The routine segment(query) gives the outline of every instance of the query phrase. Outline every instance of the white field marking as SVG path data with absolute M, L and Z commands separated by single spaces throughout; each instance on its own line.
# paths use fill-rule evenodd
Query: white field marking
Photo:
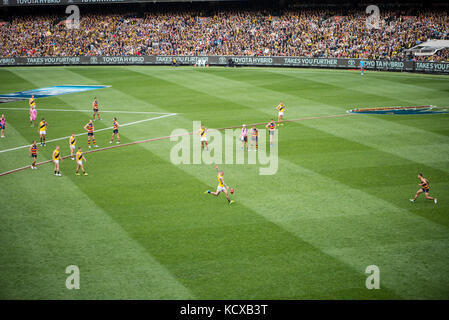
M 149 112 L 129 111 L 123 111 L 103 110 L 98 110 L 102 113 L 113 113 L 134 114 L 160 114 L 167 115 L 172 114 L 174 113 L 154 112 Z M 68 112 L 87 112 L 91 113 L 94 111 L 90 110 L 85 110 L 65 109 L 46 109 L 38 108 L 37 111 L 47 111 Z M 12 110 L 29 111 L 29 108 L 8 108 L 0 107 L 0 110 Z
M 177 115 L 176 113 L 173 113 L 169 114 L 164 114 L 160 116 L 141 120 L 123 124 L 120 125 L 120 127 L 123 127 L 137 124 L 149 121 L 151 121 L 168 117 Z M 0 153 L 3 153 L 21 149 L 30 147 L 30 144 L 22 146 L 21 146 L 4 150 L 0 150 Z M 49 143 L 53 142 L 67 139 L 71 137 L 71 135 L 69 136 L 63 137 L 50 140 L 46 141 L 46 143 L 48 142 Z M 98 132 L 112 129 L 114 127 L 109 127 L 96 130 L 94 132 Z M 78 136 L 87 135 L 87 131 L 83 133 L 75 134 L 75 136 Z

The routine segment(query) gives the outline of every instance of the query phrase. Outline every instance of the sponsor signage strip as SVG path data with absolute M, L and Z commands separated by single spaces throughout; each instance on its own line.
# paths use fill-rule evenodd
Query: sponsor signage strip
M 89 56 L 82 56 L 80 57 L 32 57 L 0 58 L 0 66 L 34 66 L 57 65 L 170 65 L 175 57 L 179 65 L 193 65 L 200 61 L 208 65 L 225 66 L 231 60 L 238 66 L 264 66 L 287 67 L 304 67 L 325 68 L 358 69 L 360 66 L 360 59 L 313 58 L 299 57 L 259 57 L 237 56 Z M 423 62 L 401 61 L 379 60 L 365 60 L 365 69 L 370 70 L 393 71 L 424 72 L 449 74 L 449 63 L 443 62 Z

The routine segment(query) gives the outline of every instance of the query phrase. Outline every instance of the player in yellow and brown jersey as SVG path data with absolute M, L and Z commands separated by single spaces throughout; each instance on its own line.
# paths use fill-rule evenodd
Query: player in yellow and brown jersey
M 218 165 L 214 165 L 217 170 L 217 176 L 218 184 L 216 192 L 212 192 L 209 190 L 206 191 L 205 194 L 210 194 L 216 196 L 218 196 L 223 191 L 229 204 L 231 204 L 235 202 L 234 200 L 231 200 L 228 192 L 229 186 L 227 186 L 224 182 L 224 177 L 223 179 L 224 172 L 219 170 Z M 231 192 L 233 192 L 232 189 Z
M 96 145 L 96 143 L 94 135 L 94 126 L 92 120 L 89 120 L 88 124 L 85 125 L 84 128 L 88 133 L 88 147 L 91 148 L 90 144 L 92 139 L 92 141 L 94 147 L 98 147 L 98 145 Z
M 60 151 L 59 144 L 53 152 L 52 157 L 54 164 L 54 175 L 57 176 L 62 176 L 60 173 L 60 161 L 62 161 L 62 158 L 60 154 Z
M 39 124 L 38 131 L 38 132 L 40 136 L 40 142 L 41 146 L 45 146 L 46 132 L 48 128 L 48 124 L 43 117 L 42 120 Z
M 36 106 L 34 95 L 33 94 L 29 100 L 29 104 L 30 108 L 35 108 Z
M 77 168 L 75 174 L 75 175 L 79 176 L 79 169 L 81 168 L 83 175 L 87 176 L 88 174 L 85 172 L 83 164 L 83 159 L 86 163 L 87 161 L 84 156 L 82 152 L 81 147 L 78 147 L 78 150 L 76 154 Z
M 76 138 L 74 133 L 73 132 L 69 139 L 70 155 L 71 159 L 74 160 L 75 160 L 74 153 L 76 146 Z
M 94 100 L 92 104 L 93 110 L 93 121 L 95 121 L 95 115 L 97 115 L 98 119 L 99 120 L 103 120 L 100 117 L 99 111 L 98 107 L 99 108 L 98 102 L 96 97 L 94 97 Z
M 207 151 L 208 149 L 207 134 L 207 130 L 204 125 L 201 125 L 201 127 L 198 132 L 200 138 L 202 149 L 206 148 Z
M 415 202 L 418 197 L 421 193 L 425 193 L 425 195 L 426 199 L 431 200 L 433 200 L 435 204 L 437 203 L 437 199 L 429 196 L 429 189 L 430 191 L 429 183 L 428 179 L 424 178 L 422 174 L 423 173 L 418 173 L 418 179 L 420 179 L 420 183 L 419 184 L 421 188 L 417 191 L 414 198 L 409 200 L 412 202 Z
M 111 145 L 113 142 L 114 136 L 118 137 L 117 138 L 117 142 L 115 143 L 119 144 L 120 142 L 119 131 L 118 129 L 120 126 L 118 122 L 116 117 L 114 117 L 113 120 L 113 131 L 112 136 L 110 142 Z
M 280 122 L 283 120 L 284 114 L 284 113 L 286 109 L 285 105 L 282 103 L 284 102 L 280 102 L 276 109 L 278 112 L 278 126 L 284 124 Z

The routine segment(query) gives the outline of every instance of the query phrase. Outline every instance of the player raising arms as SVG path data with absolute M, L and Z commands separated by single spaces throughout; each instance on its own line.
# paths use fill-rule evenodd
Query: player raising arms
M 247 151 L 248 149 L 248 134 L 247 129 L 245 124 L 242 125 L 241 133 L 241 137 L 242 145 L 241 150 L 244 150 L 244 147 Z
M 74 156 L 74 152 L 76 147 L 76 138 L 74 133 L 72 133 L 71 137 L 69 139 L 70 155 L 71 159 L 74 160 L 75 160 Z
M 253 128 L 251 130 L 251 141 L 250 145 L 252 150 L 257 151 L 258 149 L 258 130 L 256 125 L 253 125 Z
M 421 187 L 416 193 L 414 198 L 409 200 L 412 202 L 415 202 L 418 197 L 421 193 L 425 193 L 425 195 L 426 199 L 431 200 L 433 200 L 435 204 L 437 203 L 437 199 L 429 196 L 429 192 L 430 188 L 429 187 L 429 183 L 428 179 L 424 178 L 422 174 L 423 173 L 418 173 L 418 180 L 419 178 L 421 182 L 419 184 Z
M 213 194 L 211 195 L 218 196 L 223 191 L 229 204 L 231 204 L 235 202 L 235 201 L 230 199 L 227 189 L 229 189 L 229 188 L 224 182 L 224 180 L 223 175 L 224 175 L 223 171 L 220 171 L 217 164 L 215 167 L 217 170 L 217 174 L 218 184 L 216 192 L 212 192 L 209 190 L 206 191 L 205 194 Z
M 94 127 L 93 122 L 94 121 L 90 120 L 89 121 L 84 127 L 85 131 L 86 129 L 88 133 L 88 147 L 91 148 L 90 144 L 92 139 L 92 141 L 94 147 L 98 147 L 98 145 L 96 145 L 96 143 L 94 135 Z
M 116 117 L 114 117 L 113 120 L 113 131 L 110 143 L 111 145 L 113 142 L 114 136 L 118 137 L 117 138 L 117 142 L 115 143 L 119 144 L 120 143 L 120 139 L 118 131 L 118 129 L 120 126 L 118 122 Z
M 79 169 L 81 168 L 83 175 L 87 176 L 88 174 L 85 172 L 83 164 L 83 159 L 86 163 L 87 161 L 83 155 L 81 148 L 82 147 L 78 147 L 78 150 L 76 154 L 77 168 L 75 174 L 75 175 L 79 176 Z
M 42 120 L 39 124 L 38 132 L 40 135 L 40 142 L 41 146 L 45 146 L 46 132 L 48 128 L 48 124 L 43 117 Z
M 284 124 L 280 122 L 283 120 L 284 114 L 284 113 L 286 109 L 285 104 L 284 106 L 283 102 L 280 102 L 278 106 L 277 105 L 276 110 L 278 110 L 278 126 L 281 125 L 283 125 Z
M 60 173 L 60 161 L 62 161 L 62 158 L 60 154 L 60 151 L 59 144 L 53 152 L 52 157 L 54 164 L 54 175 L 57 176 L 62 176 Z
M 30 116 L 30 126 L 34 127 L 36 118 L 37 116 L 36 104 L 35 101 L 34 96 L 33 94 L 29 100 L 29 104 L 30 108 L 29 112 Z
M 36 165 L 38 149 L 37 144 L 35 140 L 33 140 L 33 142 L 29 149 L 30 156 L 33 158 L 33 161 L 31 165 L 31 169 L 37 169 Z
M 103 120 L 100 117 L 98 106 L 98 102 L 96 97 L 94 97 L 94 100 L 92 104 L 93 108 L 93 119 L 95 122 L 95 115 L 97 115 L 98 120 Z
M 266 126 L 266 127 L 269 131 L 270 139 L 270 146 L 274 145 L 273 144 L 273 138 L 275 133 L 276 125 L 273 119 L 271 119 L 271 120 Z
M 6 128 L 6 119 L 4 115 L 3 113 L 0 119 L 0 136 L 1 138 L 5 138 L 4 132 Z
M 202 149 L 206 148 L 207 151 L 208 149 L 207 134 L 207 130 L 204 125 L 201 125 L 201 129 L 200 127 L 199 132 Z

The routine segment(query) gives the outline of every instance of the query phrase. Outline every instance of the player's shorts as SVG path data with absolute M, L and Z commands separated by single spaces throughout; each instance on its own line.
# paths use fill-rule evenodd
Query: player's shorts
M 251 137 L 252 141 L 257 141 L 258 137 L 257 136 L 253 136 Z
M 70 149 L 75 149 L 77 147 L 74 145 L 70 145 Z
M 114 129 L 113 132 L 114 134 L 118 134 L 118 129 Z
M 95 109 L 94 107 L 93 112 L 98 112 L 100 110 L 97 108 Z
M 219 193 L 225 190 L 225 189 L 224 185 L 223 187 L 221 186 L 217 186 L 217 188 L 216 192 Z
M 247 136 L 242 136 L 241 139 L 243 142 L 247 142 L 248 139 Z
M 423 192 L 428 193 L 430 189 L 429 188 L 425 189 L 426 188 L 421 188 L 421 189 Z
M 52 161 L 56 164 L 59 164 L 59 160 L 54 160 Z
M 40 131 L 40 135 L 46 135 L 46 131 Z
M 202 142 L 207 142 L 207 137 L 201 137 L 200 140 Z
M 88 132 L 88 135 L 89 137 L 94 135 L 94 133 L 92 132 Z
M 274 135 L 275 130 L 274 132 L 274 130 L 270 130 L 269 133 L 270 135 Z
M 0 129 L 5 129 L 5 126 L 2 124 L 0 124 Z
M 284 112 L 279 112 L 278 115 L 280 116 L 284 116 Z
M 38 156 L 33 154 L 32 157 L 34 158 L 38 158 L 36 157 Z
M 81 160 L 77 161 L 78 166 L 79 165 L 82 165 L 83 164 L 82 160 Z
M 30 121 L 35 121 L 36 120 L 36 116 L 34 116 L 30 115 Z

